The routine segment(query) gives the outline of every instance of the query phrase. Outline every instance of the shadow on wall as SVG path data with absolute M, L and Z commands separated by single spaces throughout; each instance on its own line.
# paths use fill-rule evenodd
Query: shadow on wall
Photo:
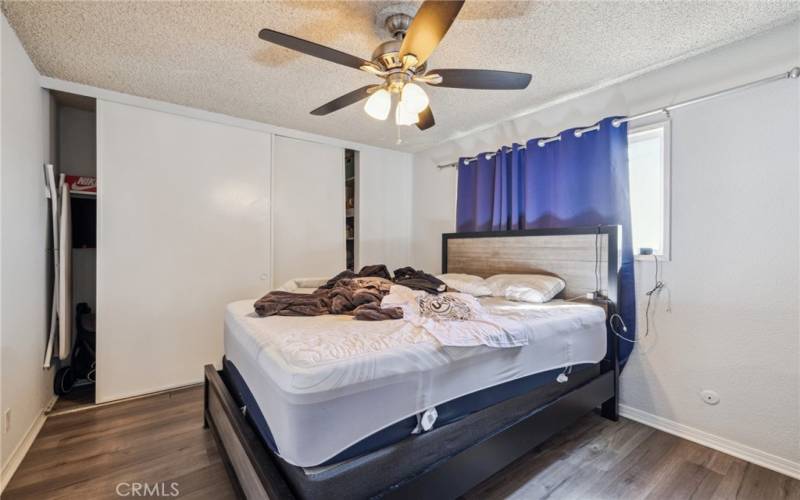
M 539 106 L 518 112 L 525 115 L 496 124 L 470 138 L 457 138 L 450 143 L 449 152 L 437 159 L 439 164 L 452 162 L 465 151 L 470 151 L 474 154 L 496 151 L 499 145 L 515 142 L 522 144 L 532 138 L 553 136 L 566 127 L 583 127 L 593 125 L 606 116 L 624 116 L 629 114 L 631 107 L 622 84 L 607 91 L 609 95 L 601 95 L 602 100 L 587 103 L 585 99 L 571 100 L 571 93 L 565 97 L 549 96 L 558 100 L 548 101 L 545 95 L 542 100 L 549 103 L 543 107 Z M 558 119 L 549 119 L 546 123 L 540 119 L 537 111 L 553 107 Z M 651 96 L 638 100 L 645 102 L 664 96 L 660 89 Z M 673 96 L 669 102 L 674 102 L 677 98 Z M 554 127 L 554 123 L 562 125 Z M 593 119 L 587 119 L 594 114 Z
M 550 211 L 545 213 L 531 221 L 522 221 L 520 229 L 545 229 L 571 227 L 579 227 L 583 226 L 587 227 L 599 225 L 595 223 L 588 223 L 585 221 L 594 221 L 608 219 L 608 216 L 601 214 L 595 210 L 588 210 L 578 214 L 565 217 L 561 217 Z M 491 225 L 491 220 L 476 222 L 474 218 L 463 220 L 462 227 L 476 228 L 467 230 L 468 231 L 475 231 L 492 230 Z M 544 203 L 549 203 L 542 199 Z
M 355 267 L 360 268 L 366 265 L 377 264 L 385 264 L 390 271 L 403 267 L 411 265 L 409 242 L 409 238 L 393 238 L 389 237 L 375 238 L 365 238 L 360 235 L 358 243 L 359 248 L 358 253 L 358 260 Z

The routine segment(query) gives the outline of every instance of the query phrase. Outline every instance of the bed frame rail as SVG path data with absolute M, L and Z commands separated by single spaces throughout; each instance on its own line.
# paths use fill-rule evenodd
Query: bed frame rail
M 436 464 L 424 473 L 397 485 L 385 493 L 381 498 L 435 500 L 459 497 L 578 420 L 597 407 L 614 398 L 616 383 L 613 371 L 605 371 L 599 376 L 545 405 L 514 425 L 446 460 Z M 215 437 L 228 472 L 240 498 L 255 499 L 293 500 L 297 498 L 271 455 L 242 416 L 220 374 L 211 364 L 205 367 L 206 404 L 205 409 L 205 421 Z
M 484 441 L 439 464 L 426 473 L 398 486 L 383 497 L 389 499 L 435 499 L 456 498 L 465 494 L 489 477 L 497 473 L 557 433 L 573 424 L 614 395 L 614 381 L 612 372 L 605 373 L 544 406 L 525 419 Z
M 284 479 L 269 451 L 261 444 L 261 440 L 245 420 L 222 378 L 213 365 L 205 365 L 204 426 L 211 429 L 229 475 L 240 498 L 255 499 L 294 500 L 295 496 Z

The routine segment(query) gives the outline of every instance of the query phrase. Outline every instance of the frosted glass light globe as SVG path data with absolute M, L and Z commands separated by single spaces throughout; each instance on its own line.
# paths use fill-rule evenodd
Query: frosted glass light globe
M 401 101 L 405 103 L 405 108 L 414 113 L 418 114 L 428 107 L 429 103 L 429 98 L 423 89 L 418 85 L 414 83 L 408 83 L 404 85 L 401 96 Z
M 378 120 L 386 120 L 391 109 L 391 94 L 384 89 L 379 89 L 368 98 L 364 106 L 365 112 L 370 116 Z
M 395 115 L 395 120 L 397 125 L 412 125 L 417 123 L 418 119 L 418 114 L 408 109 L 405 103 L 402 99 L 397 105 Z

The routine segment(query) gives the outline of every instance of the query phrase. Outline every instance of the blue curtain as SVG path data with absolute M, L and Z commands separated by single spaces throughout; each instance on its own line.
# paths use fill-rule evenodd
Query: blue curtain
M 608 225 L 622 225 L 622 244 L 621 267 L 618 294 L 618 308 L 627 326 L 626 338 L 634 339 L 636 318 L 633 259 L 631 234 L 626 122 L 615 128 L 611 123 L 615 117 L 609 117 L 599 123 L 599 130 L 586 132 L 579 137 L 575 135 L 576 128 L 561 132 L 561 141 L 550 142 L 540 147 L 538 138 L 529 140 L 524 148 L 517 144 L 501 148 L 490 159 L 486 153 L 478 154 L 476 160 L 459 159 L 456 224 L 458 231 L 499 231 L 521 229 Z M 622 341 L 620 347 L 620 360 L 623 366 L 633 347 L 632 343 Z

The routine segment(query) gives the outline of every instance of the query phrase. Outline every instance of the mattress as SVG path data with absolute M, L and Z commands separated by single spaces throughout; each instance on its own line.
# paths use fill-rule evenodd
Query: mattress
M 369 436 L 400 421 L 460 397 L 534 374 L 562 367 L 599 362 L 606 354 L 605 312 L 600 307 L 557 301 L 542 305 L 511 302 L 496 298 L 485 298 L 480 301 L 490 314 L 513 319 L 525 325 L 530 342 L 527 346 L 501 349 L 486 347 L 442 347 L 429 333 L 402 320 L 371 322 L 357 321 L 348 316 L 280 317 L 259 318 L 252 310 L 253 300 L 232 303 L 227 308 L 225 320 L 225 354 L 241 375 L 269 426 L 277 453 L 289 464 L 306 468 L 322 464 Z
M 571 367 L 567 380 L 559 383 L 558 376 L 565 372 L 564 368 L 541 372 L 465 395 L 436 406 L 437 417 L 431 429 L 439 429 L 475 413 L 513 398 L 533 392 L 545 386 L 553 386 L 555 392 L 563 391 L 573 386 L 575 381 L 584 381 L 599 373 L 600 364 L 580 364 Z M 252 393 L 236 367 L 229 359 L 223 357 L 223 376 L 229 390 L 237 405 L 244 410 L 245 417 L 260 437 L 264 445 L 274 452 L 278 452 L 272 432 Z M 416 414 L 390 425 L 352 445 L 324 463 L 312 469 L 322 468 L 368 454 L 400 442 L 415 435 L 414 431 L 419 423 Z

